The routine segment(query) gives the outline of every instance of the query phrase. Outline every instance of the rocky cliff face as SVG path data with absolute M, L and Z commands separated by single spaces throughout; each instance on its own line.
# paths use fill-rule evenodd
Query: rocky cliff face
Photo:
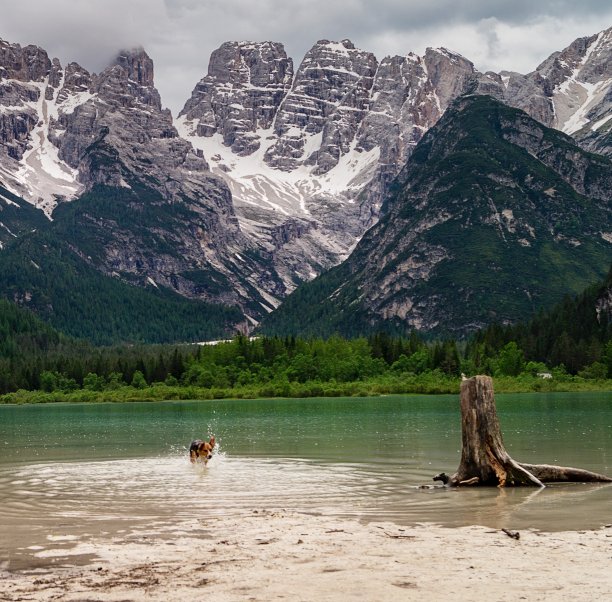
M 346 257 L 363 232 L 377 219 L 382 195 L 424 133 L 438 120 L 452 99 L 475 86 L 475 71 L 471 62 L 446 50 L 428 50 L 424 58 L 413 55 L 386 58 L 380 64 L 372 54 L 355 48 L 348 39 L 337 42 L 321 40 L 308 52 L 294 76 L 282 45 L 266 43 L 223 44 L 211 57 L 208 75 L 198 84 L 175 124 L 181 135 L 204 153 L 214 173 L 225 179 L 231 188 L 239 224 L 269 253 L 288 291 Z M 279 245 L 278 232 L 294 232 Z
M 274 132 L 277 139 L 264 155 L 267 164 L 289 172 L 300 165 L 313 165 L 313 175 L 324 174 L 337 165 L 340 156 L 347 153 L 358 127 L 368 108 L 370 93 L 378 63 L 373 54 L 356 49 L 348 39 L 337 43 L 321 39 L 305 56 L 298 70 L 292 86 L 274 120 Z M 313 148 L 308 144 L 314 137 L 318 137 Z
M 197 121 L 196 134 L 200 136 L 211 136 L 217 133 L 221 134 L 224 145 L 230 148 L 232 152 L 240 156 L 250 155 L 261 147 L 261 131 L 270 128 L 281 103 L 289 91 L 293 80 L 293 62 L 286 54 L 282 44 L 267 42 L 262 44 L 227 42 L 212 54 L 207 75 L 197 85 L 181 114 L 189 121 Z
M 609 145 L 599 143 L 612 126 L 612 27 L 593 36 L 577 39 L 564 50 L 554 53 L 532 72 L 526 75 L 504 72 L 499 75 L 500 83 L 496 88 L 487 91 L 512 106 L 522 109 L 540 122 L 574 136 L 589 150 L 611 153 Z
M 603 121 L 611 117 L 610 96 L 612 89 L 612 65 L 610 59 L 610 52 L 612 48 L 612 28 L 595 35 L 578 39 L 560 53 L 555 53 L 537 68 L 536 73 L 542 78 L 544 91 L 550 95 L 554 109 L 554 117 L 550 125 L 572 135 L 584 128 L 598 130 Z
M 50 211 L 59 198 L 72 197 L 79 188 L 74 171 L 57 160 L 57 148 L 49 143 L 48 135 L 53 112 L 49 107 L 49 98 L 53 99 L 60 82 L 58 61 L 51 61 L 44 50 L 34 46 L 23 47 L 0 40 L 0 141 L 0 172 L 2 183 L 9 191 Z

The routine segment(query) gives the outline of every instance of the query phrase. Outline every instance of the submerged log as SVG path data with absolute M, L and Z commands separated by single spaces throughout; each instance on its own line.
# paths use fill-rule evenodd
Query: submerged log
M 462 453 L 460 464 L 455 475 L 447 477 L 449 486 L 477 486 L 486 485 L 503 487 L 508 486 L 531 486 L 544 487 L 544 482 L 612 482 L 610 477 L 579 469 L 546 465 L 537 465 L 515 462 L 505 450 L 495 404 L 492 379 L 487 376 L 478 376 L 461 381 Z
M 520 462 L 520 466 L 531 473 L 543 482 L 549 483 L 554 482 L 612 482 L 612 478 L 596 473 L 587 470 L 569 467 L 565 467 L 543 464 L 529 464 Z

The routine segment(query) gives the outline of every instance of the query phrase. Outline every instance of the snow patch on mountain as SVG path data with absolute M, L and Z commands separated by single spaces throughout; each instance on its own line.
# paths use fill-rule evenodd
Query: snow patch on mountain
M 563 83 L 563 91 L 558 92 L 573 99 L 561 102 L 556 98 L 555 108 L 558 121 L 562 126 L 561 131 L 568 134 L 573 134 L 581 129 L 590 122 L 589 112 L 602 101 L 612 86 L 612 78 L 593 84 L 587 82 L 569 81 Z M 591 129 L 596 130 L 602 120 L 591 125 Z M 608 121 L 609 115 L 602 122 Z
M 572 60 L 572 45 L 562 53 L 558 59 L 560 68 L 572 71 L 553 89 L 552 97 L 555 116 L 555 127 L 568 134 L 574 134 L 586 126 L 592 130 L 597 130 L 602 125 L 601 112 L 602 107 L 609 109 L 609 102 L 605 101 L 612 91 L 612 70 L 610 66 L 610 50 L 612 46 L 612 28 L 601 32 L 592 40 L 578 60 Z M 604 123 L 611 116 L 604 117 Z
M 26 113 L 34 115 L 36 124 L 30 132 L 27 147 L 14 169 L 1 169 L 0 175 L 6 175 L 2 182 L 11 192 L 24 198 L 41 209 L 49 216 L 57 204 L 59 200 L 71 200 L 79 193 L 82 187 L 78 182 L 78 171 L 72 168 L 59 158 L 59 149 L 51 143 L 49 135 L 52 121 L 58 118 L 57 95 L 59 91 L 55 91 L 52 98 L 47 100 L 46 93 L 49 87 L 49 76 L 41 82 L 21 82 L 14 80 L 4 80 L 3 86 L 14 86 L 25 93 L 25 98 L 21 100 L 21 104 L 2 107 L 2 113 L 6 115 L 14 114 L 19 120 L 19 115 Z M 37 100 L 27 100 L 27 98 L 37 96 Z
M 240 224 L 247 232 L 257 230 L 257 225 L 247 216 L 252 214 L 241 210 L 246 207 L 268 209 L 282 216 L 309 219 L 316 218 L 318 201 L 321 196 L 339 205 L 354 202 L 354 198 L 372 176 L 378 162 L 380 151 L 377 147 L 367 151 L 356 152 L 354 140 L 350 151 L 339 159 L 338 164 L 326 174 L 320 175 L 312 174 L 316 167 L 302 164 L 291 171 L 280 171 L 265 161 L 265 155 L 277 140 L 273 127 L 256 130 L 255 134 L 262 142 L 255 152 L 246 156 L 239 156 L 223 143 L 223 136 L 217 133 L 209 137 L 197 136 L 197 124 L 182 116 L 174 120 L 174 125 L 181 136 L 202 152 L 213 173 L 223 178 L 229 185 Z M 320 133 L 305 135 L 303 157 L 319 148 L 322 137 Z

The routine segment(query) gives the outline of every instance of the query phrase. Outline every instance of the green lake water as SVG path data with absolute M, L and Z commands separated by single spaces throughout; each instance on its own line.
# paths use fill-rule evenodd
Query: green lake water
M 612 522 L 612 485 L 559 484 L 545 489 L 425 489 L 437 472 L 453 473 L 459 464 L 461 443 L 459 396 L 389 396 L 374 398 L 171 402 L 155 403 L 0 406 L 0 568 L 44 566 L 48 558 L 57 559 L 76 542 L 140 531 L 154 525 L 167 530 L 183 521 L 267 509 L 352 517 L 366 521 L 393 521 L 401 525 L 428 522 L 451 526 L 478 524 L 499 528 L 557 530 L 595 528 Z M 517 461 L 575 466 L 612 475 L 612 393 L 497 395 L 497 406 L 506 448 Z M 186 453 L 191 439 L 216 435 L 219 446 L 207 467 L 190 465 Z

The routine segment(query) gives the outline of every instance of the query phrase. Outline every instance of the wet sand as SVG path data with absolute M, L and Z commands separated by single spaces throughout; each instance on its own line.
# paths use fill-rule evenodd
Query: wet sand
M 48 559 L 55 553 L 62 566 L 18 572 L 0 571 L 0 600 L 120 601 L 251 600 L 331 601 L 484 600 L 557 600 L 588 601 L 609 599 L 612 588 L 612 525 L 596 530 L 573 532 L 521 531 L 518 541 L 499 530 L 482 527 L 445 528 L 432 525 L 401 527 L 388 523 L 363 524 L 354 519 L 254 510 L 235 516 L 192 521 L 172 527 L 172 532 L 157 530 L 127 533 L 109 540 L 98 539 L 40 553 Z M 93 563 L 78 567 L 78 559 L 94 559 Z

